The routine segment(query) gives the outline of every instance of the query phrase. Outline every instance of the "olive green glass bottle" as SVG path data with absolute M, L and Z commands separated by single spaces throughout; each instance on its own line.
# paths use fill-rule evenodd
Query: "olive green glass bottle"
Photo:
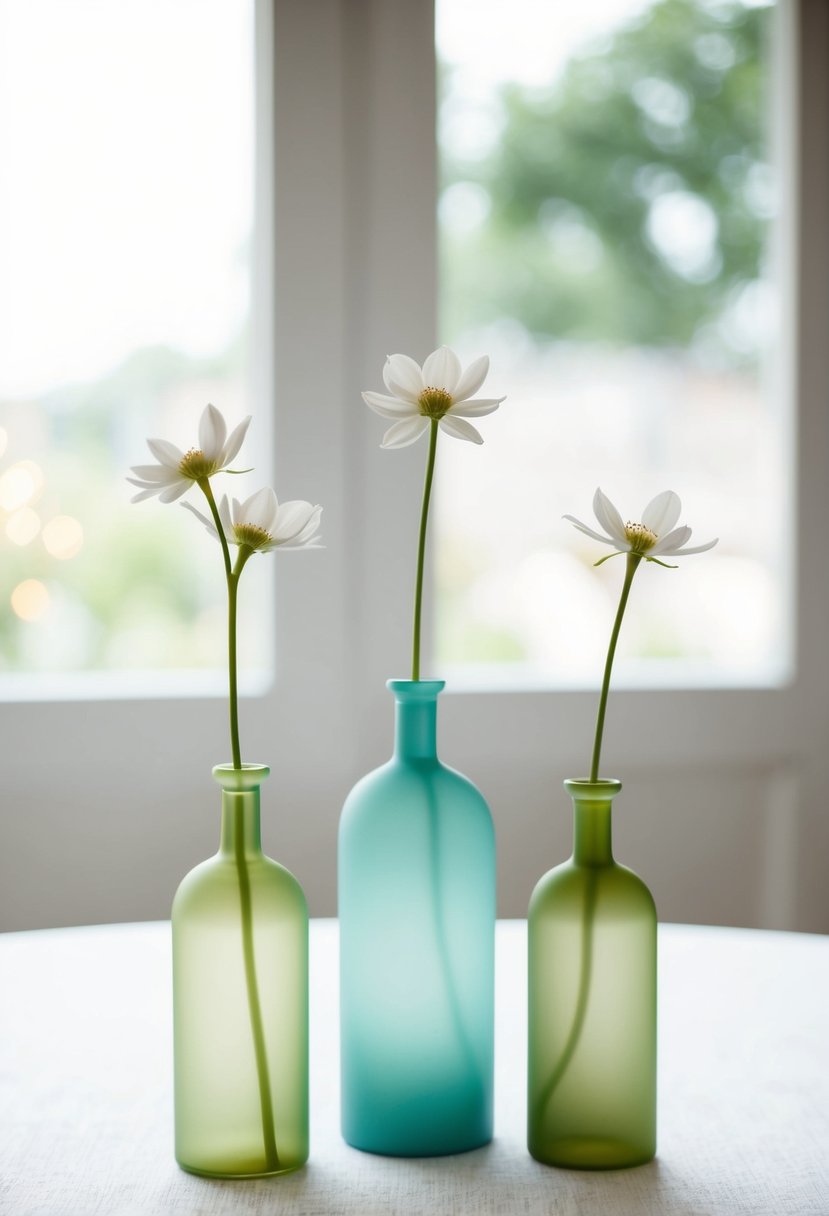
M 611 802 L 622 786 L 618 781 L 566 781 L 574 806 L 574 845 L 571 859 L 547 873 L 536 886 L 529 908 L 529 998 L 528 1147 L 533 1157 L 544 1163 L 568 1168 L 611 1169 L 642 1164 L 652 1159 L 656 1150 L 656 912 L 649 890 L 633 872 L 614 861 L 611 848 Z
M 240 770 L 223 764 L 212 771 L 222 788 L 221 842 L 218 853 L 191 871 L 178 888 L 172 911 L 173 943 L 176 1157 L 184 1170 L 215 1177 L 253 1177 L 284 1173 L 300 1167 L 308 1158 L 308 918 L 305 898 L 299 883 L 288 871 L 263 854 L 260 839 L 259 785 L 269 772 L 265 766 L 244 765 Z

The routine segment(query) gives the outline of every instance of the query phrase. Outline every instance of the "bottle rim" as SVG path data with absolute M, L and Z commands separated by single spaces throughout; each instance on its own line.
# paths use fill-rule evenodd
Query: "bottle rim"
M 408 679 L 391 679 L 386 682 L 386 687 L 392 692 L 398 701 L 425 701 L 434 700 L 445 687 L 445 681 L 438 679 L 420 680 L 416 681 Z
M 234 792 L 245 792 L 256 788 L 270 775 L 270 769 L 267 765 L 244 763 L 240 769 L 236 769 L 230 762 L 212 767 L 212 777 L 226 790 Z

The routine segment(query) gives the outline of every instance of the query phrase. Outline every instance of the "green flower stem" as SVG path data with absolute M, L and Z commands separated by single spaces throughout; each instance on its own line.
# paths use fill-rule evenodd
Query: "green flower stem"
M 237 677 L 237 604 L 238 582 L 245 564 L 254 550 L 241 544 L 235 568 L 227 577 L 228 595 L 228 657 L 229 679 L 229 710 L 231 741 L 234 768 L 242 768 L 239 735 Z
M 222 549 L 228 592 L 228 661 L 229 683 L 229 714 L 233 768 L 242 768 L 238 718 L 237 657 L 237 601 L 238 581 L 245 564 L 253 551 L 249 546 L 240 545 L 236 568 L 232 567 L 228 543 L 209 480 L 205 478 L 198 483 L 205 495 L 212 515 Z
M 432 895 L 432 907 L 434 915 L 436 940 L 451 1016 L 462 1050 L 473 1070 L 477 1073 L 477 1065 L 464 1024 L 447 949 L 440 872 L 441 862 L 436 793 L 430 782 L 428 789 Z M 429 446 L 423 493 L 418 550 L 413 631 L 412 681 L 420 681 L 422 599 L 428 517 L 436 456 L 439 419 L 433 417 L 430 421 Z
M 257 1070 L 264 1145 L 267 1170 L 271 1172 L 279 1169 L 280 1161 L 275 1138 L 275 1127 L 262 1015 L 256 973 L 253 934 L 253 916 L 249 874 L 244 848 L 244 827 L 242 813 L 236 815 L 234 837 L 236 866 L 239 879 L 243 952 L 250 1019 Z
M 232 573 L 227 576 L 228 600 L 228 658 L 229 680 L 229 715 L 233 766 L 237 769 L 242 769 L 238 719 L 237 664 L 237 604 L 238 576 Z
M 413 632 L 412 681 L 420 681 L 421 626 L 423 581 L 424 572 L 426 537 L 431 492 L 435 462 L 439 420 L 434 418 L 430 420 L 430 433 L 429 448 L 423 494 L 418 551 Z
M 230 578 L 232 570 L 229 548 L 224 529 L 210 484 L 209 479 L 205 477 L 199 480 L 198 483 L 206 498 L 214 521 L 223 555 L 226 577 Z
M 590 774 L 590 781 L 595 783 L 598 779 L 602 741 L 612 667 L 618 638 L 632 582 L 642 556 L 643 555 L 628 551 L 625 578 L 616 617 L 611 635 L 607 656 L 596 724 L 595 737 Z
M 543 1121 L 547 1106 L 564 1073 L 569 1065 L 580 1039 L 587 1010 L 592 968 L 593 927 L 597 890 L 597 876 L 595 868 L 591 868 L 586 877 L 585 908 L 581 929 L 581 968 L 578 991 L 572 1024 L 562 1052 L 537 1101 L 536 1108 L 536 1118 L 539 1126 Z
M 235 857 L 239 886 L 243 953 L 249 1010 L 258 1081 L 266 1165 L 270 1172 L 279 1169 L 280 1161 L 275 1139 L 273 1107 L 255 960 L 253 930 L 253 914 L 249 874 L 244 848 L 244 826 L 241 813 L 236 816 L 234 835 Z M 208 502 L 222 549 L 228 593 L 228 653 L 230 726 L 233 768 L 242 769 L 238 719 L 237 662 L 237 604 L 238 582 L 245 564 L 253 551 L 249 546 L 240 545 L 235 570 L 232 565 L 227 540 L 209 480 L 205 478 L 198 482 Z
M 450 960 L 445 923 L 441 876 L 440 824 L 437 792 L 431 779 L 427 785 L 429 824 L 432 895 L 432 908 L 434 916 L 434 931 L 450 1014 L 461 1049 L 471 1073 L 475 1075 L 480 1085 L 483 1100 L 483 1082 L 480 1076 L 480 1068 L 465 1025 Z
M 581 1037 L 588 1005 L 591 982 L 593 946 L 593 929 L 596 906 L 596 872 L 591 868 L 586 877 L 585 903 L 582 923 L 581 968 L 573 1020 L 564 1047 L 557 1063 L 538 1099 L 537 1111 L 540 1122 L 554 1092 L 571 1061 Z M 609 643 L 597 717 L 590 781 L 598 781 L 603 733 L 612 668 L 619 634 L 633 579 L 642 558 L 640 553 L 628 552 L 625 577 L 619 604 Z

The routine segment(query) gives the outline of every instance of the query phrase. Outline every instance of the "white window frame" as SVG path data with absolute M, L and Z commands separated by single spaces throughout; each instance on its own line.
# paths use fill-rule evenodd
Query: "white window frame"
M 432 6 L 425 0 L 258 0 L 259 111 L 273 114 L 273 147 L 261 146 L 258 217 L 275 216 L 277 239 L 258 248 L 257 343 L 271 355 L 260 364 L 255 410 L 274 402 L 272 444 L 276 486 L 323 503 L 325 552 L 279 559 L 276 586 L 276 679 L 267 693 L 241 701 L 246 756 L 273 766 L 264 795 L 265 847 L 299 875 L 316 915 L 335 911 L 336 825 L 343 797 L 355 779 L 389 755 L 392 709 L 385 679 L 405 674 L 409 646 L 412 570 L 424 452 L 380 452 L 377 419 L 361 404 L 360 389 L 376 384 L 383 356 L 394 348 L 426 353 L 437 338 L 435 68 Z M 769 777 L 757 816 L 763 868 L 760 901 L 747 920 L 774 926 L 829 931 L 823 857 L 829 856 L 829 821 L 822 792 L 829 675 L 823 632 L 829 590 L 822 522 L 829 517 L 829 417 L 824 394 L 829 378 L 829 77 L 829 9 L 822 0 L 779 0 L 779 52 L 787 100 L 782 181 L 791 183 L 784 336 L 788 340 L 784 389 L 797 403 L 793 562 L 797 581 L 797 672 L 785 689 L 618 691 L 606 740 L 606 769 L 633 784 L 641 773 L 672 790 L 684 774 L 732 775 L 746 799 L 764 773 Z M 0 735 L 6 744 L 6 804 L 0 865 L 0 928 L 162 917 L 182 872 L 216 847 L 218 797 L 209 769 L 226 758 L 225 709 L 213 697 L 21 702 L 0 705 Z M 490 800 L 500 843 L 501 914 L 521 915 L 532 883 L 562 852 L 568 833 L 560 780 L 582 772 L 595 710 L 594 692 L 447 691 L 441 700 L 441 748 L 447 760 L 474 778 Z

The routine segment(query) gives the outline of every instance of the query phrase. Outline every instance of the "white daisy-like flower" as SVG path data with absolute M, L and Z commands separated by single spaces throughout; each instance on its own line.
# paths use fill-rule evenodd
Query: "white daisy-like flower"
M 279 503 L 273 489 L 266 487 L 256 492 L 243 502 L 233 499 L 231 508 L 225 494 L 217 507 L 228 544 L 247 547 L 255 551 L 264 553 L 276 549 L 320 548 L 318 532 L 323 507 L 300 500 Z M 188 503 L 182 505 L 197 517 L 218 541 L 219 534 L 213 521 Z
M 681 500 L 674 491 L 664 491 L 649 502 L 642 513 L 641 522 L 624 522 L 618 510 L 601 489 L 597 488 L 592 502 L 596 518 L 606 534 L 600 534 L 571 515 L 564 515 L 581 532 L 602 543 L 613 546 L 615 552 L 599 560 L 596 565 L 619 553 L 629 552 L 662 565 L 668 564 L 658 559 L 668 556 L 685 556 L 711 550 L 718 542 L 718 538 L 696 547 L 685 547 L 693 532 L 689 526 L 675 527 L 681 511 Z
M 466 419 L 483 416 L 495 411 L 505 398 L 489 399 L 473 399 L 489 371 L 489 357 L 482 356 L 474 360 L 464 372 L 457 355 L 445 345 L 428 356 L 422 367 L 411 357 L 401 354 L 388 356 L 383 372 L 383 379 L 391 396 L 370 392 L 362 393 L 363 399 L 373 411 L 395 422 L 384 435 L 381 447 L 398 448 L 414 443 L 429 427 L 432 421 L 438 420 L 441 429 L 453 437 L 479 444 L 483 442 L 481 435 Z
M 226 468 L 238 454 L 251 420 L 250 416 L 245 417 L 228 436 L 226 423 L 220 411 L 209 403 L 202 414 L 199 425 L 199 445 L 184 452 L 167 440 L 148 438 L 147 444 L 158 464 L 131 467 L 134 476 L 126 479 L 141 491 L 131 501 L 137 502 L 157 494 L 161 502 L 168 503 L 177 500 L 196 482 L 209 478 Z

